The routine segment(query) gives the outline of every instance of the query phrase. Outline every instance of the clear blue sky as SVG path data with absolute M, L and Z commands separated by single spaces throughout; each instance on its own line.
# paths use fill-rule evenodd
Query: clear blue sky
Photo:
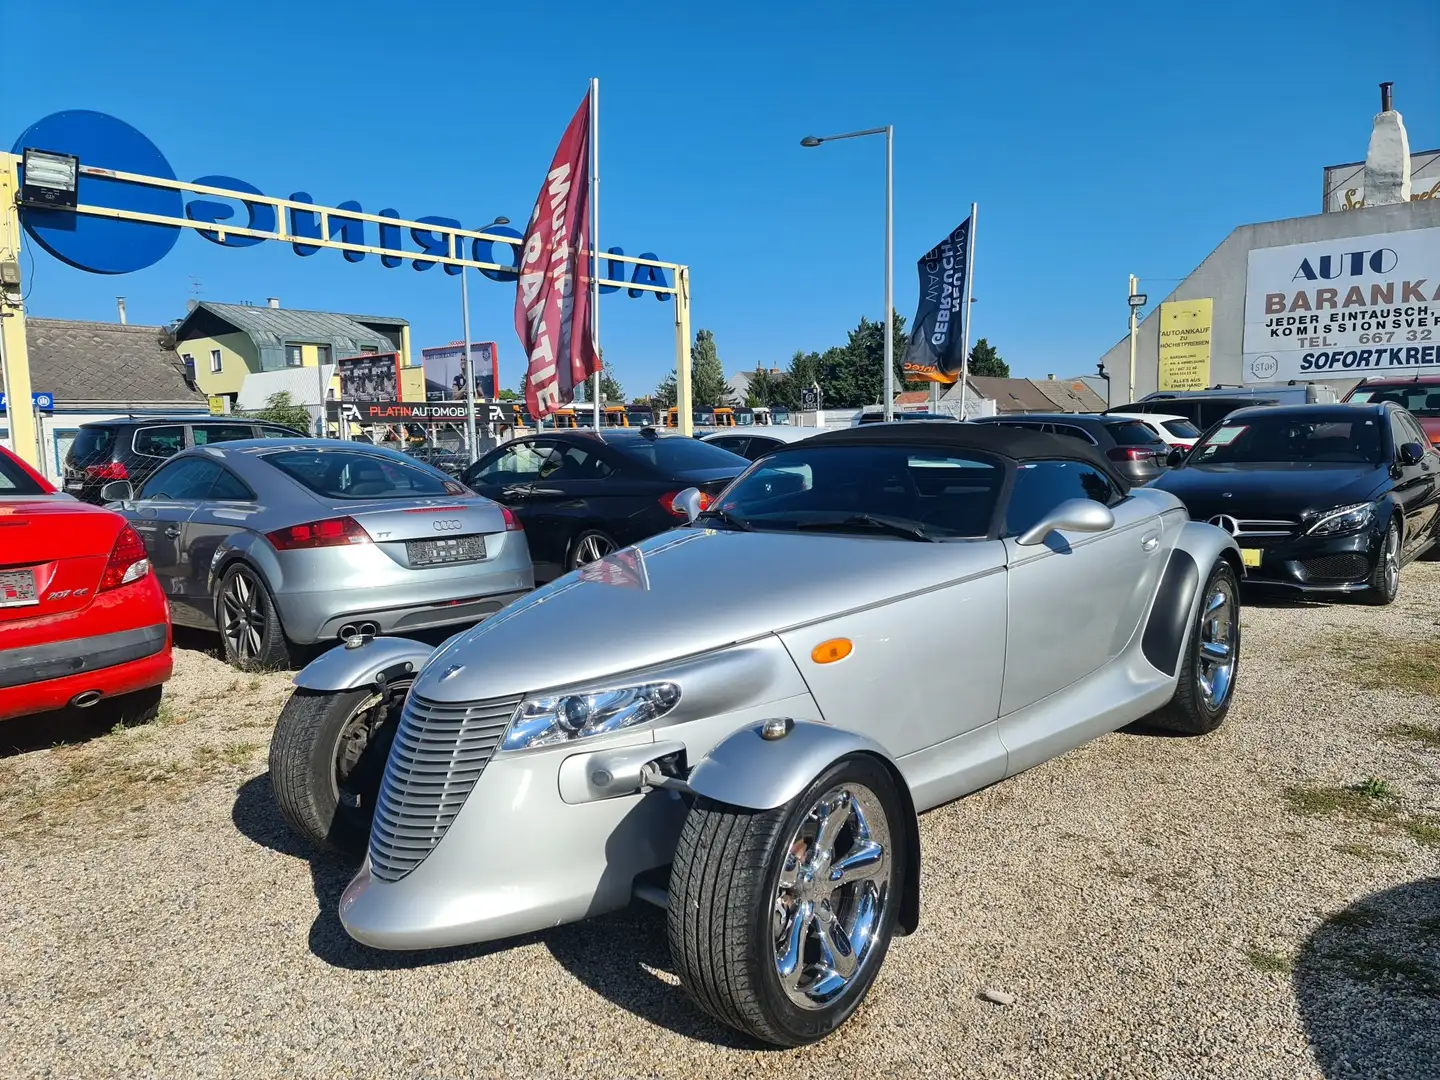
M 1061 2 L 884 4 L 874 2 L 685 4 L 258 2 L 231 5 L 83 0 L 34 6 L 3 2 L 7 68 L 0 86 L 0 142 L 7 146 L 36 118 L 68 107 L 108 111 L 149 134 L 184 180 L 215 172 L 239 176 L 274 196 L 307 189 L 320 203 L 356 199 L 369 211 L 392 205 L 404 216 L 447 215 L 478 228 L 497 215 L 526 219 L 559 136 L 594 74 L 601 78 L 602 242 L 693 266 L 694 326 L 712 328 L 728 372 L 840 343 L 861 315 L 883 316 L 883 141 L 875 137 L 802 150 L 800 136 L 896 125 L 896 307 L 908 317 L 916 304 L 915 260 L 979 203 L 974 325 L 1023 376 L 1084 374 L 1124 332 L 1126 275 L 1134 271 L 1155 302 L 1239 224 L 1317 213 L 1323 165 L 1363 159 L 1381 79 L 1392 79 L 1415 151 L 1440 146 L 1440 5 L 1433 0 L 1146 5 Z M 71 270 L 36 248 L 30 313 L 110 321 L 117 293 L 127 296 L 131 322 L 163 323 L 181 314 L 197 278 L 202 298 L 397 315 L 412 321 L 416 349 L 461 337 L 458 278 L 345 262 L 336 251 L 298 259 L 282 244 L 227 251 L 186 233 L 162 263 L 126 277 L 97 277 Z M 650 391 L 673 364 L 673 305 L 615 294 L 602 302 L 602 342 L 613 370 L 631 395 Z M 521 365 L 512 319 L 514 288 L 471 276 L 473 337 L 500 341 L 503 385 L 517 384 Z

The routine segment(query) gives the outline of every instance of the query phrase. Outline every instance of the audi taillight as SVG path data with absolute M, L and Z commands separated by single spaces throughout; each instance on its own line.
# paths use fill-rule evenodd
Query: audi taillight
M 667 493 L 661 497 L 660 503 L 672 516 L 683 519 L 687 516 L 685 511 L 676 505 L 676 501 L 681 492 L 677 491 Z M 702 512 L 710 506 L 712 498 L 709 494 L 702 491 L 699 495 L 699 508 Z
M 129 480 L 129 474 L 126 465 L 122 462 L 114 462 L 98 465 L 92 465 L 85 468 L 86 475 L 92 479 L 104 481 Z
M 509 507 L 502 505 L 500 507 L 504 521 L 505 531 L 523 531 L 523 525 L 513 513 Z
M 118 535 L 104 570 L 97 592 L 110 590 L 140 580 L 150 571 L 150 565 L 142 539 L 132 527 L 126 524 Z
M 350 516 L 336 518 L 295 525 L 267 533 L 266 538 L 279 551 L 344 546 L 371 542 L 370 538 L 358 521 Z

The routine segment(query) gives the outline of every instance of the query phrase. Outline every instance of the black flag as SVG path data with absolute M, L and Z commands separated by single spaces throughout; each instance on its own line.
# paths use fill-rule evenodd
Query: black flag
M 920 297 L 903 363 L 904 376 L 909 380 L 926 380 L 947 384 L 955 383 L 961 373 L 965 340 L 965 281 L 968 268 L 971 219 L 967 219 L 918 261 Z

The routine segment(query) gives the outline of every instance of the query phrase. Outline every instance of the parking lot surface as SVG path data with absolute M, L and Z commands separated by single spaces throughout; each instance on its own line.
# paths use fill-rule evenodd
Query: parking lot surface
M 205 651 L 206 638 L 183 639 L 160 720 L 115 732 L 0 730 L 0 743 L 25 747 L 0 759 L 0 884 L 7 916 L 0 940 L 0 1077 L 707 1077 L 803 1075 L 886 1077 L 1440 1077 L 1440 563 L 1407 567 L 1395 606 L 1257 603 L 1246 608 L 1240 689 L 1226 725 L 1198 740 L 1126 730 L 924 817 L 922 928 L 895 944 L 865 1007 L 829 1041 L 798 1051 L 759 1050 L 701 1016 L 670 973 L 662 913 L 645 908 L 496 945 L 425 954 L 380 954 L 349 941 L 334 911 L 352 868 L 312 854 L 288 834 L 273 806 L 265 766 L 270 728 L 288 693 L 287 675 L 240 676 Z M 982 999 L 986 989 L 1014 997 L 1010 1005 Z

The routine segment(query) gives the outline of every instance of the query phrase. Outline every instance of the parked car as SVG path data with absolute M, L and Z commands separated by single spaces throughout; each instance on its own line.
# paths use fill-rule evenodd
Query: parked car
M 1389 401 L 1402 407 L 1418 420 L 1429 442 L 1440 447 L 1440 375 L 1412 375 L 1364 379 L 1349 391 L 1344 400 L 1348 403 L 1377 403 Z
M 958 422 L 958 418 L 951 415 L 917 411 L 908 411 L 892 410 L 891 422 L 904 422 L 941 421 Z M 852 421 L 852 426 L 880 423 L 886 422 L 884 418 L 883 409 L 876 407 L 868 407 Z
M 38 472 L 0 446 L 0 720 L 52 711 L 67 706 L 96 710 L 121 723 L 141 723 L 157 715 L 163 685 L 172 673 L 171 630 L 165 598 L 151 569 L 140 537 L 120 515 L 61 494 Z
M 744 458 L 698 440 L 645 428 L 548 432 L 512 441 L 487 453 L 461 475 L 472 489 L 509 507 L 525 527 L 537 579 L 548 580 L 627 545 L 682 523 L 686 516 L 675 500 L 681 490 L 698 487 L 706 504 L 748 465 Z
M 703 441 L 752 461 L 756 460 L 781 447 L 815 435 L 820 429 L 772 425 L 763 427 L 745 427 L 739 431 L 731 430 L 718 432 L 704 436 Z
M 1093 446 L 1119 469 L 1131 484 L 1147 483 L 1166 470 L 1171 447 L 1145 424 L 1129 418 L 1084 414 L 1022 414 L 977 418 L 971 423 L 1035 430 L 1066 436 Z
M 289 439 L 304 438 L 306 434 L 277 424 L 234 417 L 134 417 L 81 424 L 63 462 L 63 490 L 87 502 L 100 504 L 103 485 L 123 479 L 137 489 L 168 459 L 184 449 L 235 440 L 274 437 Z
M 1250 582 L 1316 594 L 1358 593 L 1374 604 L 1390 604 L 1398 593 L 1401 567 L 1434 545 L 1440 526 L 1440 452 L 1426 440 L 1415 417 L 1389 402 L 1381 404 L 1300 405 L 1246 409 L 1230 414 L 1154 485 L 1182 499 L 1193 519 L 1211 522 L 1231 533 L 1238 540 Z
M 1219 386 L 1198 391 L 1163 391 L 1151 393 L 1137 402 L 1112 407 L 1106 410 L 1108 414 L 1160 413 L 1188 418 L 1201 432 L 1224 419 L 1230 413 L 1241 408 L 1286 404 L 1335 403 L 1339 399 L 1334 389 L 1328 385 L 1313 383 L 1292 384 L 1248 388 L 1240 386 L 1228 387 Z
M 1173 449 L 1177 447 L 1187 449 L 1192 446 L 1202 433 L 1188 418 L 1178 415 L 1169 415 L 1162 413 L 1143 413 L 1107 412 L 1105 415 L 1117 418 L 1134 420 L 1145 425 L 1156 437 Z
M 102 493 L 140 533 L 177 624 L 220 631 L 227 662 L 242 669 L 289 666 L 293 648 L 369 635 L 474 623 L 533 588 L 533 575 L 520 524 L 511 511 L 473 493 L 457 481 L 396 451 L 346 441 L 302 438 L 235 441 L 181 451 L 135 491 L 126 480 L 109 483 Z
M 588 564 L 433 651 L 414 641 L 380 637 L 352 650 L 334 649 L 295 677 L 299 689 L 276 725 L 276 747 L 320 745 L 343 723 L 344 702 L 374 691 L 376 671 L 418 670 L 393 738 L 363 865 L 338 902 L 341 921 L 352 938 L 379 949 L 425 949 L 506 938 L 615 910 L 637 897 L 666 905 L 673 966 L 703 1010 L 759 1040 L 786 1046 L 818 1041 L 844 1022 L 867 994 L 894 936 L 917 929 L 921 851 L 916 813 L 961 797 L 1142 717 L 1189 735 L 1212 731 L 1226 716 L 1239 672 L 1239 555 L 1233 537 L 1187 518 L 1172 494 L 1134 488 L 1097 447 L 1055 435 L 962 423 L 878 425 L 820 433 L 755 463 L 705 511 L 694 488 L 678 497 L 689 523 Z M 310 757 L 272 753 L 272 777 L 314 767 Z M 327 719 L 319 711 L 324 694 L 340 703 Z

